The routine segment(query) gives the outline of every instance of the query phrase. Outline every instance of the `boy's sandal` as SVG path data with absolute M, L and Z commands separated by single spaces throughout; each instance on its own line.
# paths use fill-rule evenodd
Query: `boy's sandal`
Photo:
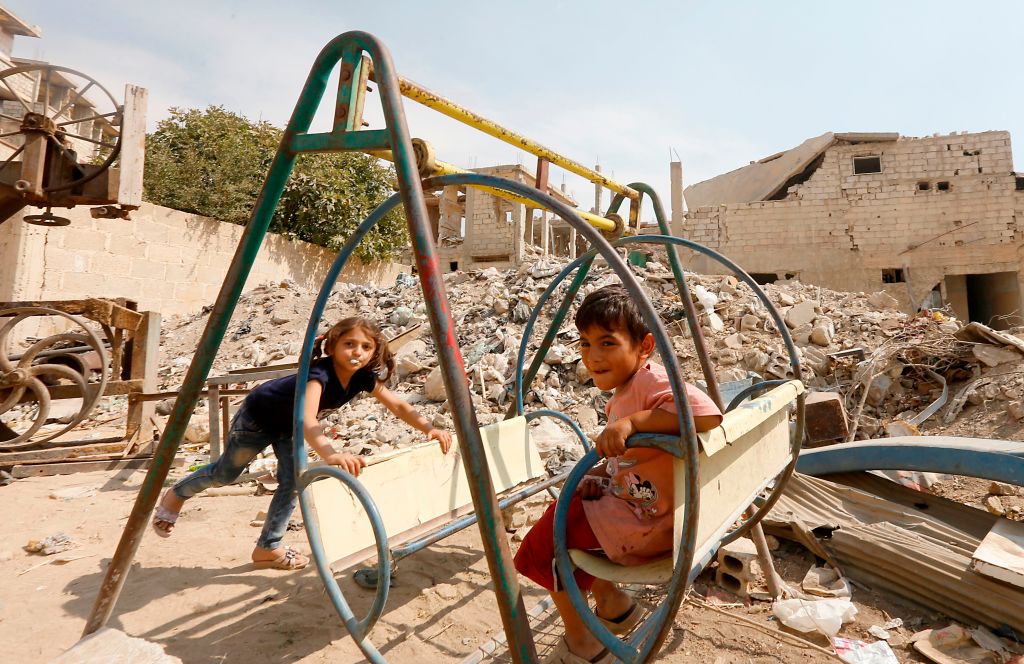
M 543 660 L 542 664 L 610 664 L 613 660 L 611 653 L 606 648 L 593 658 L 588 660 L 571 652 L 564 637 L 562 637 L 556 646 L 548 656 Z
M 309 563 L 309 559 L 288 545 L 283 549 L 283 553 L 274 559 L 270 560 L 253 561 L 252 565 L 254 569 L 276 569 L 290 571 L 300 570 L 306 567 Z
M 175 524 L 180 513 L 170 511 L 162 506 L 157 506 L 155 514 L 151 524 L 152 528 L 159 537 L 166 538 L 170 537 Z M 162 528 L 157 524 L 167 524 L 167 528 Z
M 639 624 L 643 616 L 643 610 L 638 604 L 634 602 L 626 613 L 615 619 L 607 619 L 597 616 L 601 623 L 614 634 L 621 635 L 629 633 L 635 626 Z

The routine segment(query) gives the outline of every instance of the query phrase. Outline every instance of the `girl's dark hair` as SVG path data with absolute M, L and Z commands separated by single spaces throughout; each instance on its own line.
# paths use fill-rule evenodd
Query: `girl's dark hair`
M 378 380 L 386 383 L 391 377 L 395 368 L 394 356 L 388 346 L 388 341 L 384 336 L 377 324 L 370 320 L 362 317 L 349 317 L 338 322 L 323 335 L 317 337 L 314 345 L 313 356 L 314 360 L 324 355 L 330 356 L 338 340 L 349 332 L 357 328 L 363 330 L 374 342 L 375 346 L 374 355 L 366 367 L 377 374 Z
M 596 326 L 609 331 L 625 330 L 634 342 L 639 343 L 650 333 L 631 295 L 622 285 L 613 284 L 595 290 L 586 297 L 576 313 L 575 324 L 579 330 L 585 330 Z

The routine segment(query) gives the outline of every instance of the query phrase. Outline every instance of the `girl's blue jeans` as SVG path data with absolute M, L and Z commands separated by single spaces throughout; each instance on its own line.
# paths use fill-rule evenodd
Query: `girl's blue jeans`
M 232 419 L 224 453 L 214 462 L 200 468 L 174 485 L 173 492 L 184 501 L 209 488 L 229 484 L 239 477 L 245 468 L 266 446 L 272 446 L 278 462 L 277 471 L 278 486 L 273 496 L 257 546 L 271 550 L 279 548 L 291 515 L 297 503 L 294 472 L 293 443 L 291 436 L 265 432 L 249 417 L 244 404 Z

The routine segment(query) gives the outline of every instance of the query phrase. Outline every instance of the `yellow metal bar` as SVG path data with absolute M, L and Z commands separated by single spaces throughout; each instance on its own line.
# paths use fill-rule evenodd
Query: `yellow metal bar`
M 639 200 L 639 193 L 633 189 L 608 178 L 601 173 L 587 167 L 524 136 L 502 126 L 452 101 L 441 96 L 406 78 L 399 76 L 398 80 L 401 93 L 408 98 L 503 141 L 516 146 L 538 157 L 544 158 L 551 163 L 634 200 Z
M 577 209 L 576 212 L 591 225 L 603 231 L 612 232 L 616 230 L 616 222 L 598 215 Z M 526 205 L 527 207 L 534 208 L 537 204 L 530 200 L 509 192 L 488 187 L 477 187 L 473 187 L 504 199 Z M 434 159 L 435 166 L 430 175 L 435 176 L 466 173 L 472 172 L 458 167 L 450 163 Z M 373 156 L 393 162 L 393 156 L 390 150 L 375 150 L 367 152 Z

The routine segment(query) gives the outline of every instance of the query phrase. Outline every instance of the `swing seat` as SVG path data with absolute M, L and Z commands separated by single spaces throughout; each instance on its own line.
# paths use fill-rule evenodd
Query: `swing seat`
M 469 479 L 464 471 L 458 442 L 454 441 L 448 455 L 442 455 L 436 442 L 430 441 L 401 450 L 378 460 L 372 459 L 357 479 L 373 498 L 388 534 L 388 546 L 396 560 L 396 548 L 414 540 L 437 541 L 437 534 L 449 535 L 475 523 L 475 519 L 462 521 L 456 529 L 451 524 L 473 511 Z M 342 570 L 376 556 L 375 541 L 370 519 L 356 497 L 344 485 L 335 481 L 314 481 L 308 490 L 312 496 L 324 550 L 333 570 Z M 510 493 L 525 497 L 543 489 L 530 490 L 532 484 L 547 483 L 548 475 L 530 435 L 530 428 L 525 417 L 517 417 L 480 428 L 489 468 L 499 499 Z
M 722 423 L 714 429 L 698 434 L 700 445 L 700 506 L 693 571 L 702 569 L 716 552 L 723 537 L 754 501 L 792 461 L 789 419 L 790 406 L 805 389 L 799 380 L 792 380 L 774 388 L 762 396 L 744 403 L 724 415 Z M 630 566 L 619 565 L 605 557 L 574 549 L 568 551 L 575 566 L 598 578 L 619 583 L 647 584 L 654 585 L 668 583 L 671 578 L 684 526 L 685 486 L 685 461 L 674 458 L 674 531 L 675 549 L 672 555 L 642 565 Z

